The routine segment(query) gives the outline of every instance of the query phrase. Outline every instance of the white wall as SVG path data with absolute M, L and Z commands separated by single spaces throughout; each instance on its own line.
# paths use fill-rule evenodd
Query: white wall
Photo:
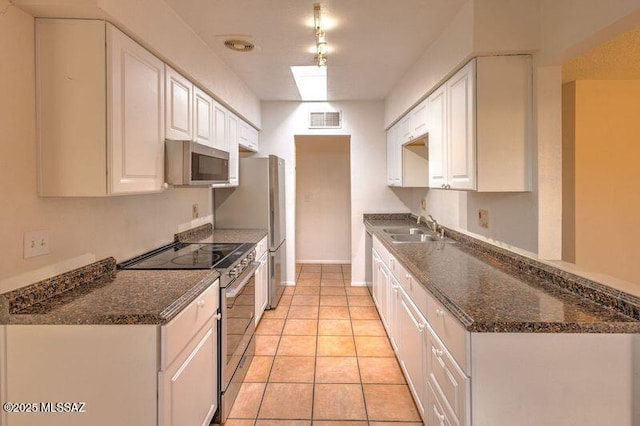
M 290 240 L 295 238 L 295 154 L 294 135 L 351 135 L 351 240 L 352 284 L 365 284 L 365 231 L 363 223 L 363 213 L 378 212 L 408 212 L 408 209 L 386 185 L 386 136 L 383 127 L 383 102 L 334 102 L 330 103 L 262 102 L 263 131 L 260 142 L 260 156 L 272 154 L 285 158 L 286 163 L 287 249 L 288 281 L 292 282 L 295 274 L 295 241 Z M 344 113 L 342 129 L 321 130 L 308 128 L 308 111 L 325 111 L 327 110 L 340 110 Z
M 350 140 L 349 136 L 295 136 L 296 174 L 296 259 L 298 263 L 330 263 L 347 264 L 351 263 L 351 205 Z
M 461 9 L 451 22 L 418 60 L 395 85 L 385 100 L 384 111 L 384 127 L 388 128 L 408 110 L 430 91 L 443 81 L 469 59 L 473 46 L 473 1 L 469 0 Z
M 14 3 L 36 17 L 65 17 L 106 19 L 111 22 L 147 48 L 209 92 L 241 116 L 259 128 L 261 124 L 260 102 L 258 98 L 239 77 L 235 75 L 192 29 L 177 15 L 171 7 L 162 0 L 76 0 L 72 2 L 62 2 L 58 0 L 15 0 Z
M 211 215 L 211 192 L 206 189 L 170 189 L 161 194 L 99 198 L 39 198 L 36 191 L 36 159 L 34 67 L 34 19 L 18 9 L 0 1 L 0 241 L 4 242 L 0 261 L 0 292 L 19 287 L 51 275 L 109 256 L 122 260 L 169 242 L 182 225 L 190 226 L 192 204 L 198 202 L 201 216 Z M 23 232 L 50 229 L 50 254 L 23 260 Z

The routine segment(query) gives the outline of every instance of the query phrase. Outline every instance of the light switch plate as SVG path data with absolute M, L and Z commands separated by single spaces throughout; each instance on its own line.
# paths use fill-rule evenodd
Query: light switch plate
M 24 254 L 23 256 L 25 259 L 38 256 L 44 255 L 49 253 L 49 230 L 41 230 L 37 231 L 30 231 L 24 233 Z
M 484 209 L 479 209 L 478 218 L 478 223 L 480 227 L 485 228 L 489 228 L 489 211 Z

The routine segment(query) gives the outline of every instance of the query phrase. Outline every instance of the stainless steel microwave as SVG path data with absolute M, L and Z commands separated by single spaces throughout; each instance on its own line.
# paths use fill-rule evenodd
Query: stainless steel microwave
M 168 184 L 176 186 L 207 186 L 225 184 L 229 184 L 229 153 L 191 141 L 173 141 L 167 140 L 165 143 L 165 176 Z

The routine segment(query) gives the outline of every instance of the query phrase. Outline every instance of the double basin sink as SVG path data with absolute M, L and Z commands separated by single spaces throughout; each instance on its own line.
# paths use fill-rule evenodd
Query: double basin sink
M 427 230 L 422 228 L 412 227 L 408 227 L 395 227 L 383 228 L 382 230 L 389 235 L 393 243 L 416 243 L 439 242 L 445 242 L 450 243 L 455 241 L 448 238 L 441 238 Z

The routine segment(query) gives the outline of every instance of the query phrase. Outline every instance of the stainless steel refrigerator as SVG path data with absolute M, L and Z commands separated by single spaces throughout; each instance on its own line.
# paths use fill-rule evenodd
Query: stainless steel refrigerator
M 241 158 L 239 169 L 239 186 L 235 188 L 222 188 L 214 190 L 214 219 L 216 228 L 235 229 L 268 229 L 269 309 L 276 307 L 285 289 L 286 263 L 285 206 L 285 181 L 284 160 L 276 156 L 270 156 L 266 158 Z

